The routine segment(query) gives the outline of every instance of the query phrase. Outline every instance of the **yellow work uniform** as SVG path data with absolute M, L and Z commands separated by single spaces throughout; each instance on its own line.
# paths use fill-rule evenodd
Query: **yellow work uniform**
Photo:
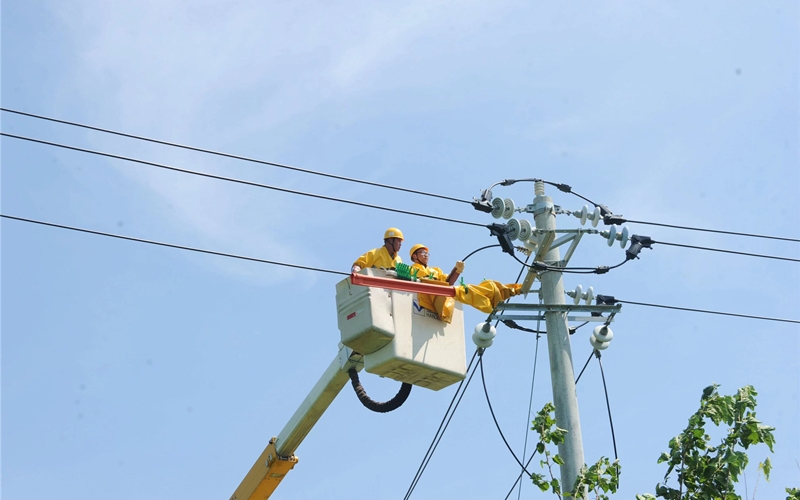
M 505 284 L 492 280 L 485 280 L 477 285 L 455 285 L 455 299 L 451 297 L 437 296 L 422 293 L 418 294 L 419 305 L 438 314 L 440 319 L 448 323 L 452 321 L 455 300 L 474 307 L 482 312 L 491 313 L 499 303 L 519 293 L 521 288 L 520 284 Z M 432 267 L 426 267 L 416 262 L 412 267 L 412 274 L 414 269 L 419 269 L 417 276 L 421 278 L 430 276 L 439 281 L 446 282 L 448 277 L 440 268 Z
M 389 269 L 394 269 L 397 263 L 403 263 L 398 254 L 393 259 L 384 245 L 382 247 L 371 250 L 358 258 L 353 265 L 362 268 L 375 267 Z
M 420 293 L 418 295 L 419 306 L 437 313 L 441 320 L 450 323 L 452 320 L 455 300 L 451 297 L 438 296 Z M 411 270 L 412 275 L 417 270 L 416 278 L 428 278 L 447 283 L 448 276 L 439 267 L 427 267 L 417 262 L 412 265 Z
M 520 293 L 521 288 L 521 284 L 505 284 L 492 280 L 485 280 L 477 285 L 456 286 L 456 300 L 463 303 L 470 305 L 483 312 L 487 313 L 491 313 L 498 304 L 507 299 Z

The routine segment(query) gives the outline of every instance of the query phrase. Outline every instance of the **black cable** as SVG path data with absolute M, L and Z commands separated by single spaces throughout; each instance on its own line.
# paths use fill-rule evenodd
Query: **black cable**
M 589 199 L 573 191 L 570 185 L 560 183 L 556 183 L 536 178 L 528 178 L 526 179 L 508 179 L 494 184 L 485 192 L 491 192 L 491 189 L 498 185 L 510 186 L 517 182 L 541 182 L 553 186 L 566 193 L 572 194 L 580 198 L 596 207 L 600 207 L 606 225 L 619 225 L 627 222 L 673 228 L 678 229 L 733 235 L 787 241 L 796 242 L 800 242 L 800 239 L 729 231 L 700 228 L 651 222 L 626 219 L 621 216 L 612 214 L 608 208 Z
M 47 222 L 4 214 L 0 214 L 0 217 L 30 223 L 109 237 L 191 251 L 269 264 L 328 273 L 349 276 L 351 273 L 286 263 L 208 250 L 126 236 Z M 764 320 L 800 324 L 800 320 L 785 319 L 748 315 L 705 310 L 653 304 L 611 299 L 616 302 L 629 304 L 687 311 Z
M 800 259 L 767 255 L 742 252 L 698 246 L 689 245 L 674 243 L 652 240 L 652 244 L 659 244 L 680 247 L 718 252 L 755 257 L 789 261 L 794 262 L 800 262 Z
M 540 334 L 545 334 L 548 332 L 544 331 L 531 329 L 518 325 L 514 320 L 508 319 L 501 320 L 504 324 L 504 325 L 512 329 L 523 331 L 529 333 L 533 333 L 537 334 L 537 341 Z
M 451 401 L 428 449 L 414 477 L 403 500 L 408 500 L 419 481 L 435 451 L 459 404 L 477 369 L 477 364 L 473 369 L 465 385 L 463 379 L 460 383 Z M 466 371 L 469 372 L 479 351 L 480 350 L 476 349 Z
M 642 221 L 623 219 L 623 223 L 625 222 L 673 228 L 678 229 L 697 231 L 704 232 L 724 234 L 740 236 L 768 239 L 796 242 L 800 242 L 800 239 L 783 237 L 772 236 L 738 232 L 719 230 L 691 227 Z
M 239 259 L 275 265 L 334 274 L 347 276 L 351 273 L 286 263 L 220 252 L 149 240 L 81 228 L 13 216 L 0 213 L 0 217 L 19 221 L 75 231 L 132 241 L 156 245 L 202 253 Z
M 531 255 L 528 255 L 524 263 L 523 262 L 524 266 L 521 268 L 515 281 L 515 283 L 518 283 L 520 279 L 522 274 L 525 270 L 526 269 L 527 261 L 530 259 Z M 510 301 L 511 297 L 508 298 L 501 302 L 502 303 L 506 303 Z M 495 327 L 496 328 L 500 321 L 500 319 L 496 320 L 494 325 Z M 497 307 L 495 307 L 489 317 L 491 318 L 491 315 L 495 313 L 497 309 Z M 487 319 L 488 323 L 489 319 Z
M 393 411 L 401 406 L 407 399 L 410 394 L 412 388 L 412 384 L 404 382 L 401 383 L 401 387 L 397 394 L 391 399 L 385 402 L 378 402 L 373 400 L 368 396 L 359 379 L 358 371 L 354 367 L 347 370 L 357 397 L 364 407 L 374 412 L 385 413 Z
M 516 255 L 512 255 L 513 258 L 526 267 L 538 271 L 551 271 L 575 274 L 605 274 L 610 270 L 618 268 L 632 259 L 627 259 L 619 264 L 612 266 L 584 267 L 563 267 L 551 266 L 541 263 L 528 264 L 519 259 Z
M 357 179 L 298 167 L 221 152 L 140 136 L 88 125 L 20 111 L 7 108 L 0 108 L 3 111 L 29 117 L 68 125 L 134 139 L 208 154 L 244 161 L 271 166 L 316 175 L 378 187 L 406 192 L 464 203 L 471 203 L 468 201 L 448 196 L 374 182 Z
M 602 380 L 604 388 L 606 402 L 612 437 L 614 452 L 615 460 L 618 460 L 617 448 L 614 429 L 609 400 L 606 381 L 605 377 L 602 363 L 601 358 L 601 354 L 599 350 L 595 350 L 597 359 L 600 366 Z
M 678 310 L 711 314 L 745 318 L 781 322 L 800 324 L 800 320 L 785 319 L 759 316 L 741 314 L 715 311 L 706 310 L 662 305 L 638 302 L 620 300 L 614 299 L 615 302 L 644 306 Z
M 592 358 L 593 353 L 594 355 L 595 350 L 593 350 L 590 354 L 586 362 L 578 376 L 575 381 L 575 385 L 577 385 L 577 384 L 588 365 Z
M 282 188 L 265 184 L 185 169 L 128 157 L 51 142 L 2 132 L 0 135 L 8 137 L 76 151 L 137 163 L 173 171 L 219 180 L 236 183 L 293 194 L 350 204 L 375 209 L 456 223 L 481 227 L 486 225 L 471 222 L 391 208 L 349 200 Z
M 510 496 L 514 489 L 517 485 L 521 479 L 525 472 L 524 471 L 519 473 L 519 475 L 515 482 L 512 486 L 505 498 L 505 500 L 507 500 Z M 526 463 L 526 467 L 530 464 L 534 457 L 535 457 L 538 450 L 534 449 L 534 451 L 531 456 Z
M 521 462 L 512 449 L 501 430 L 493 410 L 489 397 L 484 375 L 483 363 L 482 362 L 483 356 L 479 356 L 478 364 L 480 368 L 482 382 L 487 403 L 492 417 L 498 431 L 503 441 L 511 454 L 523 471 L 530 476 L 530 472 L 527 470 L 525 465 Z
M 545 332 L 539 332 L 539 329 L 541 320 L 539 319 L 537 323 L 535 350 L 534 361 L 532 372 L 531 387 L 529 399 L 529 405 L 526 420 L 526 430 L 523 448 L 523 460 L 527 452 L 527 446 L 530 429 L 528 422 L 532 412 L 532 403 L 534 395 L 536 370 L 538 361 L 539 340 L 541 336 L 539 333 L 547 333 Z M 525 471 L 521 470 L 519 476 L 520 480 Z M 521 485 L 518 494 L 518 500 L 521 494 Z M 513 490 L 513 486 L 506 498 L 506 500 Z M 536 454 L 536 449 L 533 450 L 532 456 Z M 530 458 L 526 464 L 526 465 L 527 466 L 530 462 Z M 542 303 L 542 299 L 540 297 L 540 304 Z M 514 486 L 520 481 L 518 479 Z
M 466 261 L 466 260 L 474 254 L 478 252 L 489 248 L 495 247 L 499 247 L 502 245 L 498 244 L 493 244 L 495 245 L 488 245 L 477 249 L 468 254 L 467 256 L 462 259 L 462 262 Z

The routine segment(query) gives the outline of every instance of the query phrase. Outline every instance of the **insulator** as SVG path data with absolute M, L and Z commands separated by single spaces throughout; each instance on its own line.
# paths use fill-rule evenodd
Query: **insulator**
M 527 219 L 523 219 L 519 221 L 520 227 L 518 238 L 521 241 L 528 241 L 532 235 L 533 231 L 531 223 Z
M 588 210 L 589 210 L 587 205 L 584 205 L 581 210 L 579 216 L 581 224 L 581 225 L 585 225 L 586 222 L 588 217 Z
M 519 236 L 521 227 L 520 223 L 517 219 L 513 218 L 507 223 L 508 229 L 507 233 L 511 241 L 517 240 Z
M 629 229 L 627 226 L 623 226 L 622 232 L 621 235 L 618 235 L 618 239 L 620 240 L 620 246 L 624 249 L 628 242 L 629 238 Z
M 613 225 L 612 225 L 607 232 L 608 234 L 607 239 L 607 243 L 609 247 L 613 245 L 615 242 L 617 238 L 617 226 Z
M 505 205 L 503 199 L 497 198 L 492 199 L 492 206 L 491 215 L 496 219 L 501 218 L 505 209 Z
M 597 340 L 594 336 L 590 336 L 590 343 L 592 347 L 598 350 L 603 350 L 607 349 L 610 343 L 608 342 L 601 342 Z
M 594 293 L 593 287 L 590 286 L 587 291 L 583 294 L 582 298 L 585 300 L 585 304 L 589 305 L 593 301 L 595 296 Z
M 503 200 L 505 207 L 503 212 L 502 217 L 508 220 L 513 216 L 516 208 L 514 203 L 512 199 L 507 198 Z
M 595 207 L 591 217 L 593 227 L 597 227 L 598 224 L 602 217 L 600 208 L 599 207 Z
M 535 196 L 544 196 L 545 192 L 545 186 L 543 181 L 536 180 L 534 185 L 535 191 Z
M 480 348 L 487 348 L 493 344 L 493 340 L 496 335 L 496 329 L 488 321 L 477 325 L 472 336 L 472 339 L 476 346 Z
M 610 342 L 613 338 L 613 333 L 611 329 L 606 325 L 602 325 L 596 327 L 593 331 L 592 336 L 600 342 Z
M 577 285 L 572 295 L 574 304 L 579 304 L 582 298 L 582 287 L 579 283 L 579 285 Z

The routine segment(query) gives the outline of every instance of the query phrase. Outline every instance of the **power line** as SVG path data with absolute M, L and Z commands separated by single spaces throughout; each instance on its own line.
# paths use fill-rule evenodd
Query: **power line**
M 483 201 L 491 201 L 485 198 L 496 185 L 510 186 L 518 182 L 541 182 L 555 187 L 561 191 L 567 193 L 572 194 L 591 204 L 596 207 L 600 208 L 603 219 L 605 225 L 619 225 L 626 222 L 697 231 L 751 237 L 796 242 L 800 242 L 800 239 L 729 231 L 689 227 L 687 226 L 667 224 L 627 219 L 619 215 L 613 214 L 609 208 L 604 205 L 595 202 L 579 194 L 572 190 L 571 186 L 561 183 L 557 183 L 536 178 L 527 178 L 525 179 L 508 179 L 495 183 L 486 190 L 483 191 Z M 569 211 L 565 211 L 565 213 L 574 215 L 576 213 Z
M 678 310 L 711 314 L 745 318 L 781 322 L 800 324 L 800 320 L 784 319 L 768 317 L 740 314 L 699 309 L 662 305 L 613 299 L 616 302 L 644 306 Z
M 463 396 L 477 369 L 477 364 L 473 369 L 465 385 L 463 378 L 460 383 L 450 403 L 430 445 L 403 499 L 408 500 L 419 481 L 427 466 L 453 416 Z M 479 352 L 477 348 L 471 359 L 466 371 L 469 372 Z
M 226 257 L 262 263 L 327 273 L 348 276 L 351 274 L 343 272 L 308 266 L 286 263 L 251 257 L 238 255 L 215 251 L 180 245 L 149 240 L 92 230 L 19 217 L 4 214 L 0 214 L 0 217 L 14 220 L 46 226 L 104 236 L 125 240 L 161 246 Z
M 56 147 L 86 153 L 137 163 L 173 171 L 219 180 L 236 183 L 293 194 L 321 199 L 392 212 L 450 222 L 481 227 L 485 227 L 485 225 L 477 223 L 398 209 L 338 198 L 295 190 L 249 181 L 216 175 L 132 158 L 83 148 L 56 143 L 33 138 L 0 132 L 0 135 L 8 137 Z
M 664 245 L 711 251 L 740 255 L 755 257 L 772 259 L 796 262 L 800 262 L 800 259 L 759 254 L 712 248 L 667 242 L 652 240 L 652 244 L 660 244 Z
M 349 276 L 349 273 L 313 267 L 268 260 L 185 246 L 137 238 L 87 229 L 53 223 L 4 214 L 0 214 L 0 217 L 29 223 L 75 231 L 144 243 L 191 251 L 269 264 L 328 273 Z M 736 317 L 800 324 L 800 320 L 784 319 L 706 310 L 654 304 L 620 300 L 608 296 L 607 300 L 620 303 L 687 311 Z
M 3 111 L 24 116 L 87 129 L 134 139 L 164 145 L 243 161 L 271 166 L 335 179 L 405 192 L 464 203 L 470 203 L 469 201 L 448 196 L 385 184 L 342 176 L 288 165 L 269 161 L 262 160 L 191 146 L 136 135 L 84 124 L 6 108 L 0 108 Z
M 541 319 L 537 319 L 537 325 L 536 329 L 537 331 L 535 347 L 534 361 L 532 371 L 531 386 L 528 411 L 526 415 L 526 429 L 522 456 L 524 461 L 527 452 L 528 439 L 530 432 L 529 421 L 532 411 L 532 404 L 534 395 L 536 371 L 538 359 L 539 341 L 541 336 L 539 333 Z M 520 500 L 522 485 L 519 486 L 517 499 Z M 539 300 L 540 306 L 542 303 L 542 298 L 540 295 Z M 524 469 L 520 471 L 520 478 L 524 472 Z M 513 492 L 513 486 L 511 490 Z
M 774 236 L 755 234 L 712 229 L 691 227 L 685 226 L 651 222 L 625 219 L 621 222 L 637 223 L 638 224 L 649 225 L 694 231 L 714 233 L 724 234 L 757 238 L 778 240 L 794 242 L 800 242 L 800 239 Z
M 603 367 L 601 359 L 601 354 L 599 350 L 595 349 L 594 351 L 600 367 L 601 375 L 604 388 L 606 402 L 607 404 L 607 409 L 612 437 L 613 446 L 614 450 L 615 460 L 618 460 L 617 448 L 614 429 L 610 406 L 609 398 L 607 388 L 606 379 L 605 379 Z
M 531 474 L 527 470 L 525 465 L 521 462 L 512 449 L 501 430 L 492 407 L 489 397 L 484 375 L 483 362 L 482 363 L 483 357 L 480 352 L 478 364 L 480 368 L 482 382 L 487 403 L 492 417 L 496 427 L 502 439 L 510 453 L 520 466 L 522 470 L 530 476 Z

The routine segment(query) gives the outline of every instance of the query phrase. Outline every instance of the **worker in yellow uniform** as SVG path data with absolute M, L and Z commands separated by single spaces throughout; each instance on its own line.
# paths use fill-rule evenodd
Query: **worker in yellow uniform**
M 455 286 L 455 300 L 472 306 L 483 312 L 491 313 L 499 303 L 519 293 L 521 288 L 521 284 L 505 284 L 492 280 L 485 280 L 477 285 L 461 285 Z M 433 279 L 437 281 L 447 282 L 451 286 L 455 284 L 458 277 L 464 270 L 464 265 L 463 261 L 458 261 L 449 275 L 445 275 L 439 267 L 428 267 L 429 257 L 429 250 L 425 245 L 417 244 L 412 247 L 410 253 L 411 259 L 414 263 L 411 270 L 418 269 L 416 277 Z M 420 293 L 418 297 L 420 307 L 436 312 L 441 320 L 450 323 L 452 319 L 454 304 L 454 298 Z
M 398 253 L 401 247 L 404 238 L 402 232 L 398 229 L 393 227 L 386 230 L 384 234 L 384 246 L 369 251 L 357 259 L 352 265 L 351 272 L 355 273 L 359 272 L 362 268 L 375 267 L 389 269 L 393 269 L 397 263 L 403 263 Z

